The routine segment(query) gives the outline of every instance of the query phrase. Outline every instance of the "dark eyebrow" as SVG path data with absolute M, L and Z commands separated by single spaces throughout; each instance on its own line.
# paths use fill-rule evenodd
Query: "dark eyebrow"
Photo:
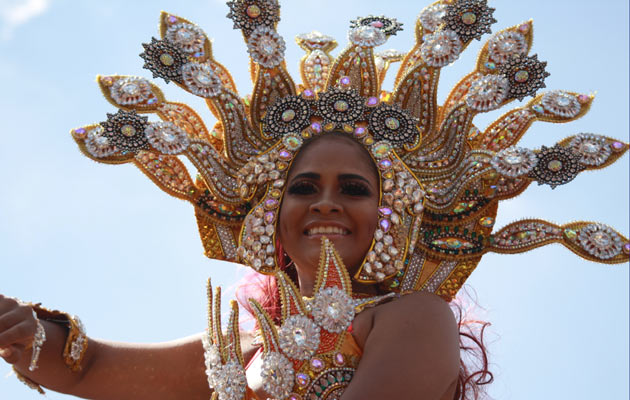
M 313 172 L 304 172 L 306 173 L 301 173 L 297 175 L 292 178 L 292 181 L 303 178 L 311 179 L 315 180 L 320 179 L 321 175 Z
M 356 174 L 340 174 L 338 177 L 339 180 L 361 180 L 369 184 L 370 182 L 364 177 L 360 175 Z M 320 174 L 312 172 L 304 172 L 306 173 L 301 173 L 295 176 L 292 180 L 295 180 L 303 178 L 316 180 L 321 178 Z

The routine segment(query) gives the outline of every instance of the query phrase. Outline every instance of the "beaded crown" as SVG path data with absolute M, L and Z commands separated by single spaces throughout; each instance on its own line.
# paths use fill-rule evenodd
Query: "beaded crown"
M 205 254 L 211 258 L 245 263 L 264 273 L 276 272 L 275 226 L 289 168 L 304 142 L 327 132 L 344 132 L 366 147 L 377 166 L 380 181 L 379 222 L 370 251 L 354 279 L 377 283 L 394 292 L 429 291 L 451 300 L 486 253 L 519 253 L 557 242 L 585 259 L 608 264 L 628 262 L 629 240 L 608 225 L 582 221 L 559 225 L 538 219 L 521 220 L 494 230 L 499 202 L 519 195 L 533 182 L 554 187 L 572 181 L 581 171 L 605 168 L 629 150 L 626 143 L 599 134 L 579 133 L 549 147 L 526 149 L 516 144 L 535 121 L 558 123 L 573 121 L 587 113 L 594 96 L 561 90 L 537 93 L 544 85 L 546 63 L 529 54 L 534 32 L 531 20 L 497 32 L 482 47 L 473 70 L 459 81 L 441 105 L 436 102 L 441 68 L 455 61 L 468 44 L 491 30 L 493 9 L 483 0 L 441 0 L 422 10 L 415 23 L 415 46 L 405 53 L 390 50 L 376 54 L 374 49 L 402 30 L 402 24 L 385 16 L 366 16 L 351 21 L 348 46 L 337 56 L 330 55 L 338 42 L 316 31 L 296 36 L 296 43 L 307 52 L 300 62 L 301 83 L 296 84 L 287 71 L 284 58 L 285 42 L 276 30 L 281 8 L 275 0 L 236 0 L 228 2 L 234 27 L 242 31 L 250 57 L 253 94 L 241 98 L 227 69 L 213 57 L 210 40 L 198 26 L 183 18 L 163 12 L 160 17 L 160 38 L 143 45 L 145 66 L 156 76 L 204 99 L 217 120 L 211 130 L 190 106 L 168 101 L 157 86 L 144 78 L 116 75 L 97 77 L 102 93 L 118 110 L 103 122 L 76 128 L 71 132 L 81 151 L 95 161 L 112 164 L 133 163 L 166 193 L 193 203 Z M 482 131 L 473 124 L 474 116 L 531 96 L 527 104 L 507 112 Z M 401 63 L 391 91 L 380 86 L 391 65 Z M 187 157 L 200 174 L 193 180 L 179 156 Z M 160 121 L 151 123 L 144 114 L 156 114 Z

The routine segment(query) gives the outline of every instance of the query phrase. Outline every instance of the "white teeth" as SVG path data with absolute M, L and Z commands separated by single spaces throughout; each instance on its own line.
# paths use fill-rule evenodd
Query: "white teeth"
M 335 234 L 344 235 L 348 233 L 347 231 L 343 229 L 338 227 L 328 226 L 322 226 L 318 227 L 312 228 L 307 231 L 307 235 L 312 236 L 310 235 L 325 234 Z

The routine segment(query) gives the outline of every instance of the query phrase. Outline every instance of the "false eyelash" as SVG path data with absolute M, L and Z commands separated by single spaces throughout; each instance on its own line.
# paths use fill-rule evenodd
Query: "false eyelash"
M 290 194 L 305 195 L 315 193 L 317 189 L 316 188 L 314 184 L 307 181 L 303 181 L 295 183 L 288 188 L 288 193 Z
M 369 196 L 371 193 L 370 189 L 365 185 L 361 183 L 355 182 L 344 182 L 341 187 L 342 193 L 353 196 Z

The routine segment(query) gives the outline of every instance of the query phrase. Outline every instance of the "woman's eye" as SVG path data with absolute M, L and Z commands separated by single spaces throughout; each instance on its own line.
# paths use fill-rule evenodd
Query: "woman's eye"
M 371 193 L 370 189 L 366 185 L 362 183 L 356 182 L 347 182 L 342 184 L 341 189 L 342 193 L 347 195 L 354 196 L 369 196 Z
M 289 194 L 304 195 L 312 194 L 316 192 L 317 190 L 316 186 L 312 183 L 308 182 L 297 182 L 290 186 L 288 190 Z

